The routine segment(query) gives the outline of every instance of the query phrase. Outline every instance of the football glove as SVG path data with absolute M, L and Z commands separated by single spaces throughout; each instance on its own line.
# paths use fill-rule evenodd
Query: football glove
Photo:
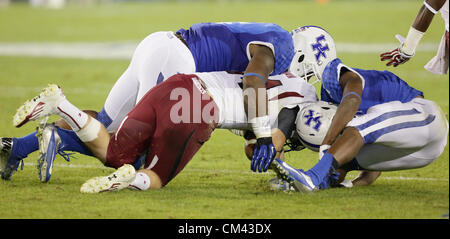
M 397 34 L 396 37 L 400 42 L 401 43 L 399 47 L 389 52 L 384 53 L 380 54 L 380 60 L 383 61 L 388 61 L 386 65 L 386 66 L 390 66 L 392 65 L 395 67 L 399 66 L 398 65 L 406 63 L 408 60 L 414 56 L 414 54 L 410 55 L 402 51 L 402 47 L 404 42 L 405 42 L 405 38 L 402 36 Z
M 258 138 L 257 141 L 256 145 L 254 149 L 253 156 L 251 160 L 251 170 L 255 172 L 266 172 L 268 169 L 274 158 L 276 154 L 276 150 L 273 144 L 272 139 L 271 137 L 261 137 L 263 138 Z

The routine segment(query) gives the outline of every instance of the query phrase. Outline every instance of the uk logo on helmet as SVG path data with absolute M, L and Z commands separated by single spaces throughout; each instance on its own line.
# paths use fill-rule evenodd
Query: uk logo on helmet
M 319 64 L 320 57 L 322 56 L 325 58 L 327 57 L 325 53 L 325 51 L 329 51 L 329 49 L 328 44 L 324 45 L 322 45 L 322 41 L 325 41 L 325 37 L 324 35 L 320 35 L 320 36 L 316 38 L 316 43 L 315 43 L 311 45 L 314 53 L 315 52 L 317 51 L 317 53 L 315 55 L 316 60 Z
M 307 119 L 305 123 L 305 125 L 311 127 L 318 132 L 321 125 L 322 124 L 320 120 L 321 116 L 321 115 L 314 117 L 314 110 L 308 110 L 308 114 L 303 117 Z M 312 122 L 314 122 L 314 125 L 312 125 Z

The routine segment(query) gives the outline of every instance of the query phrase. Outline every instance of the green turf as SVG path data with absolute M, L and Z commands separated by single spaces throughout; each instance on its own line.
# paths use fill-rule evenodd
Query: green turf
M 274 174 L 254 174 L 249 169 L 249 163 L 243 152 L 243 140 L 227 131 L 216 130 L 211 138 L 181 173 L 162 190 L 139 192 L 130 190 L 96 195 L 85 195 L 78 192 L 81 184 L 91 177 L 109 174 L 114 170 L 102 166 L 96 159 L 76 154 L 69 164 L 58 156 L 51 181 L 47 184 L 39 183 L 35 166 L 37 154 L 33 154 L 25 160 L 24 170 L 16 173 L 11 181 L 0 181 L 0 218 L 246 218 L 440 218 L 449 212 L 449 156 L 448 145 L 442 156 L 426 168 L 384 173 L 372 186 L 348 189 L 331 189 L 308 195 L 274 192 L 268 188 L 267 182 Z M 177 2 L 148 4 L 136 3 L 88 7 L 72 6 L 62 10 L 32 9 L 25 5 L 15 5 L 9 8 L 0 8 L 0 42 L 138 41 L 153 31 L 162 30 L 175 30 L 179 27 L 202 21 L 260 21 L 275 22 L 287 29 L 306 24 L 325 25 L 337 42 L 395 42 L 393 36 L 396 32 L 405 34 L 421 2 L 416 1 L 382 2 L 358 1 L 332 1 L 327 6 L 309 2 L 265 2 L 197 3 L 185 4 Z M 36 124 L 31 123 L 19 129 L 12 128 L 12 117 L 16 108 L 50 82 L 61 85 L 69 99 L 80 108 L 101 109 L 110 88 L 128 65 L 128 60 L 90 60 L 0 56 L 0 136 L 22 136 L 33 131 Z M 424 91 L 426 97 L 436 101 L 442 107 L 448 118 L 449 106 L 448 76 L 435 76 L 425 71 L 422 66 L 433 56 L 433 52 L 419 52 L 410 62 L 392 71 L 408 81 L 412 85 Z M 382 70 L 386 69 L 375 54 L 354 54 L 344 53 L 338 55 L 349 66 Z M 288 154 L 287 161 L 293 165 L 307 169 L 314 164 L 316 155 L 308 150 Z M 437 16 L 423 42 L 437 42 L 441 35 L 442 20 Z
M 290 30 L 302 25 L 319 25 L 325 27 L 338 41 L 353 42 L 395 42 L 394 35 L 398 33 L 406 35 L 410 25 L 422 3 L 421 1 L 359 1 L 331 0 L 327 5 L 318 4 L 314 1 L 295 1 L 193 1 L 188 3 L 168 1 L 162 1 L 149 4 L 138 3 L 95 5 L 88 7 L 72 5 L 62 10 L 43 9 L 35 9 L 22 4 L 15 5 L 5 9 L 0 8 L 0 42 L 27 42 L 98 41 L 140 40 L 152 32 L 163 30 L 177 30 L 181 27 L 188 27 L 194 23 L 223 21 L 274 22 L 285 28 Z M 444 31 L 442 18 L 438 15 L 422 41 L 437 41 Z

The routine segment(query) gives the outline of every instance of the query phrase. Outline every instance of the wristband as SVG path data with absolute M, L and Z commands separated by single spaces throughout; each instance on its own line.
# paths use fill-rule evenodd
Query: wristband
M 249 140 L 245 140 L 245 146 L 251 145 L 252 144 L 256 144 L 257 142 L 257 140 L 255 139 L 251 139 Z
M 401 51 L 406 54 L 410 56 L 413 56 L 415 52 L 415 50 L 421 39 L 424 34 L 424 32 L 419 31 L 416 29 L 412 27 L 410 27 L 410 29 L 404 43 L 401 46 Z
M 424 0 L 424 5 L 428 10 L 434 14 L 435 14 L 439 11 L 436 10 L 432 7 L 425 1 Z
M 266 80 L 260 75 L 256 73 L 247 73 L 243 75 L 242 78 L 249 76 L 255 76 L 259 77 L 262 81 L 265 86 L 266 84 Z
M 361 101 L 361 97 L 356 93 L 352 91 L 346 94 L 342 97 L 341 102 L 345 99 L 344 98 L 350 95 L 354 95 L 359 98 L 360 102 Z
M 253 129 L 254 135 L 255 133 L 256 138 L 269 137 L 271 137 L 271 132 L 270 119 L 268 115 L 264 116 L 253 118 L 250 123 L 251 123 Z

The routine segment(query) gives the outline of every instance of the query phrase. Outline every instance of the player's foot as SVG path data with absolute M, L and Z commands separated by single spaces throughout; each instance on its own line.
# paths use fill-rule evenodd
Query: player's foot
M 329 173 L 322 181 L 319 185 L 319 189 L 324 189 L 336 187 L 340 187 L 338 183 L 337 184 L 339 177 L 339 173 L 333 168 L 331 168 Z
M 43 89 L 40 94 L 32 99 L 25 102 L 17 111 L 13 118 L 13 123 L 15 127 L 20 127 L 26 123 L 31 120 L 37 120 L 50 115 L 54 113 L 59 104 L 65 99 L 63 92 L 60 87 L 54 84 L 49 84 L 49 86 Z
M 12 149 L 13 149 L 14 140 L 11 138 L 0 138 L 0 170 L 1 178 L 4 180 L 10 180 L 12 175 L 18 168 L 21 163 L 23 168 L 23 162 L 22 158 L 19 157 L 14 154 Z
M 274 169 L 275 171 L 280 178 L 290 183 L 290 184 L 296 191 L 303 192 L 311 192 L 319 189 L 313 183 L 311 179 L 304 171 L 300 169 L 296 169 L 292 167 L 286 163 L 277 158 L 273 160 Z
M 135 178 L 136 173 L 135 168 L 131 165 L 125 164 L 113 173 L 107 176 L 101 177 L 97 177 L 90 179 L 83 184 L 80 189 L 81 193 L 97 193 L 111 191 L 117 191 L 122 189 L 128 187 Z
M 49 182 L 52 172 L 53 165 L 60 143 L 61 145 L 61 139 L 58 134 L 56 127 L 52 124 L 48 124 L 45 122 L 41 122 L 37 128 L 36 138 L 38 138 L 39 146 L 39 155 L 37 163 L 38 174 L 40 181 L 45 182 Z
M 277 191 L 281 191 L 286 192 L 293 191 L 295 190 L 292 185 L 288 182 L 280 178 L 276 177 L 269 180 L 269 186 L 271 190 Z

